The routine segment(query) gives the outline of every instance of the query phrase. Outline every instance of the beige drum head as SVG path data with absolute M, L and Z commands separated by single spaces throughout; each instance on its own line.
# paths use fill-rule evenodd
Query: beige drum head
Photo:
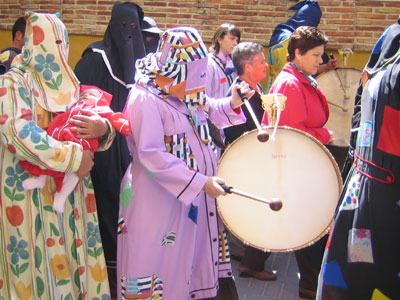
M 352 68 L 338 68 L 340 69 L 330 71 L 323 73 L 316 78 L 319 85 L 323 91 L 327 99 L 329 107 L 330 114 L 328 122 L 323 126 L 329 130 L 333 130 L 334 144 L 335 146 L 344 147 L 349 147 L 349 142 L 351 130 L 351 121 L 354 110 L 354 105 L 355 97 L 361 76 L 362 71 Z
M 342 182 L 337 165 L 330 153 L 320 142 L 310 135 L 299 130 L 286 127 L 278 127 L 275 139 L 262 143 L 257 140 L 257 130 L 249 132 L 239 138 L 227 148 L 220 160 L 218 171 L 218 176 L 224 179 L 227 185 L 241 191 L 267 199 L 278 198 L 282 200 L 283 205 L 280 211 L 272 211 L 268 204 L 253 200 L 234 194 L 218 197 L 217 201 L 219 213 L 227 228 L 243 242 L 261 250 L 278 252 L 295 250 L 310 245 L 321 237 L 329 230 L 339 198 Z M 267 131 L 272 134 L 273 129 L 268 127 Z

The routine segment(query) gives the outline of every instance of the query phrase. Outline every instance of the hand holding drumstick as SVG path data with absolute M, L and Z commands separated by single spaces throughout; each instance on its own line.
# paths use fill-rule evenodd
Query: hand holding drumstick
M 232 187 L 225 184 L 224 180 L 218 177 L 209 177 L 206 183 L 203 188 L 207 195 L 212 198 L 215 198 L 221 195 L 225 195 L 233 193 L 256 201 L 264 203 L 269 205 L 272 210 L 277 211 L 282 208 L 282 202 L 280 199 L 276 198 L 269 200 L 235 189 Z

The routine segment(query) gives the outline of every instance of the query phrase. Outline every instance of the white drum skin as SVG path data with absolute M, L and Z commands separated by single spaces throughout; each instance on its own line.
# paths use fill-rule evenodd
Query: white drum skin
M 318 84 L 325 95 L 329 106 L 329 118 L 324 127 L 329 130 L 333 130 L 334 146 L 343 147 L 348 147 L 350 138 L 351 128 L 351 122 L 354 110 L 355 96 L 359 85 L 362 72 L 360 70 L 353 68 L 340 68 L 323 73 L 316 77 Z
M 338 167 L 330 152 L 316 139 L 310 135 L 302 131 L 288 127 L 278 127 L 275 139 L 262 143 L 257 140 L 257 130 L 250 131 L 241 136 L 226 149 L 220 160 L 218 171 L 218 176 L 224 179 L 227 185 L 239 190 L 267 199 L 279 198 L 283 204 L 282 208 L 278 211 L 273 211 L 268 204 L 259 202 L 234 194 L 218 197 L 217 201 L 219 214 L 227 228 L 244 243 L 251 246 L 265 251 L 280 252 L 296 250 L 307 246 L 313 243 L 323 236 L 330 228 L 335 212 L 342 186 L 342 181 Z M 270 127 L 265 130 L 271 135 L 274 129 Z

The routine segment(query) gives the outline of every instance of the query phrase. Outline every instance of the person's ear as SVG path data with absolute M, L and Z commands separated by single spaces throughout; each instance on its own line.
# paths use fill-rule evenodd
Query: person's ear
M 24 34 L 20 31 L 16 31 L 15 35 L 15 39 L 19 41 L 23 40 L 24 38 Z
M 296 48 L 298 49 L 295 49 L 295 57 L 293 58 L 299 58 L 301 55 L 300 49 Z
M 251 73 L 252 67 L 253 66 L 249 63 L 246 63 L 244 69 L 245 72 L 243 73 L 247 74 Z

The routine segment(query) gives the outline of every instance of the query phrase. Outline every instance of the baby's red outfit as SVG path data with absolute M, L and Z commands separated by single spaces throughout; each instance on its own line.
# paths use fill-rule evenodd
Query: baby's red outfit
M 77 138 L 77 132 L 71 131 L 71 127 L 75 126 L 68 122 L 73 116 L 81 114 L 81 108 L 95 112 L 102 117 L 108 119 L 111 125 L 125 136 L 129 135 L 131 131 L 129 122 L 122 113 L 114 113 L 109 106 L 112 99 L 112 95 L 94 86 L 81 85 L 80 90 L 81 95 L 85 91 L 93 89 L 100 93 L 100 95 L 96 100 L 90 99 L 84 99 L 77 102 L 66 112 L 57 114 L 46 130 L 49 135 L 60 141 L 70 141 L 81 144 L 85 150 L 97 151 L 98 145 L 98 138 L 83 139 Z M 45 175 L 53 176 L 57 187 L 57 193 L 61 190 L 65 173 L 47 169 L 43 169 L 26 161 L 20 161 L 21 167 L 26 170 L 32 175 L 36 176 Z

